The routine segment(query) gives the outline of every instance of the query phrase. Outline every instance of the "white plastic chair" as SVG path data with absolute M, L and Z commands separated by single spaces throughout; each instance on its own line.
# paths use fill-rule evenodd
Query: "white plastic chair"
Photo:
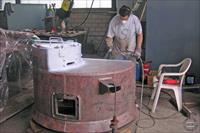
M 182 86 L 184 78 L 186 73 L 189 69 L 191 65 L 192 61 L 190 58 L 185 58 L 184 60 L 177 64 L 161 64 L 159 67 L 158 75 L 154 77 L 154 89 L 152 94 L 151 97 L 152 101 L 154 99 L 152 110 L 152 112 L 156 112 L 155 111 L 158 101 L 161 89 L 170 89 L 174 91 L 175 97 L 177 103 L 178 111 L 181 111 L 182 107 Z M 163 83 L 164 79 L 169 78 L 176 78 L 179 77 L 177 80 L 180 82 L 176 84 L 165 84 Z M 167 68 L 168 67 L 180 67 L 179 72 L 163 72 L 163 68 Z M 155 100 L 154 98 L 155 96 Z

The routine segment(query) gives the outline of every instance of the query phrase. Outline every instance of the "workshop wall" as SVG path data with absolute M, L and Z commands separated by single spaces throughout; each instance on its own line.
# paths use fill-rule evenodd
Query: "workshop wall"
M 104 39 L 108 26 L 110 20 L 115 14 L 115 12 L 111 12 L 110 9 L 92 9 L 90 14 L 86 22 L 78 28 L 83 28 L 88 31 L 87 45 L 89 45 L 88 49 L 92 49 L 90 48 L 97 50 L 102 41 L 102 39 Z M 87 15 L 88 11 L 88 9 L 73 9 L 72 14 L 71 14 L 68 26 L 70 27 L 74 27 L 78 26 L 83 22 Z M 102 44 L 100 49 L 102 50 L 106 47 L 102 46 L 106 44 Z
M 15 30 L 30 29 L 35 29 L 33 28 L 40 29 L 44 29 L 44 22 L 41 20 L 45 17 L 46 11 L 46 5 L 44 4 L 14 4 L 12 5 L 13 9 L 13 12 L 7 13 L 9 12 L 0 12 L 0 27 L 3 28 L 11 30 Z
M 3 28 L 7 28 L 7 20 L 5 15 L 3 11 L 0 11 L 0 27 Z
M 147 8 L 147 20 L 146 43 L 146 56 L 147 60 L 151 60 L 153 61 L 152 65 L 153 69 L 157 69 L 161 63 L 176 63 L 184 58 L 188 57 L 192 58 L 192 65 L 189 73 L 195 75 L 199 84 L 200 81 L 200 59 L 199 61 L 200 53 L 200 5 L 200 1 L 196 0 L 184 1 L 183 0 L 171 1 L 155 0 L 157 1 L 148 1 Z

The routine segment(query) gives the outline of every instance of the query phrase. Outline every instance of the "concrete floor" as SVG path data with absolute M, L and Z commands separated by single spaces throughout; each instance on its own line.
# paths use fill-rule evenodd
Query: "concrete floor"
M 174 106 L 169 102 L 170 96 L 164 93 L 162 93 L 158 103 L 158 105 L 156 109 L 156 113 L 153 114 L 149 112 L 148 108 L 152 108 L 152 102 L 149 103 L 149 101 L 150 95 L 152 90 L 147 88 L 144 89 L 143 104 L 146 105 L 142 107 L 142 111 L 140 119 L 137 124 L 136 129 L 133 133 L 200 133 L 200 106 L 195 106 L 191 108 L 190 108 L 193 112 L 193 119 L 187 119 L 182 113 L 178 112 Z M 31 126 L 29 126 L 29 121 L 31 120 L 31 116 L 32 106 L 19 113 L 10 119 L 9 119 L 0 125 L 0 133 L 26 133 L 27 128 Z M 184 96 L 183 96 L 185 101 L 200 103 L 200 94 L 197 94 L 189 92 L 184 92 Z M 194 129 L 191 129 L 188 125 L 190 121 L 195 121 L 196 125 Z M 52 133 L 54 132 L 45 129 L 43 133 Z M 140 94 L 139 91 L 137 92 L 138 100 L 139 102 L 139 98 Z M 140 90 L 141 88 L 136 89 Z M 148 115 L 151 114 L 151 116 Z
M 148 110 L 152 108 L 153 101 L 149 102 L 151 91 L 150 89 L 145 89 L 144 94 L 143 101 L 144 105 L 142 107 L 141 119 L 139 122 L 139 126 L 137 129 L 137 133 L 200 133 L 200 94 L 197 94 L 189 92 L 184 92 L 183 98 L 185 102 L 193 102 L 199 104 L 197 105 L 192 107 L 189 109 L 193 112 L 192 119 L 189 119 L 179 112 L 176 109 L 169 101 L 171 98 L 168 94 L 172 94 L 170 95 L 173 96 L 173 93 L 171 91 L 166 94 L 162 92 L 157 106 L 156 111 L 155 113 L 152 113 Z M 189 127 L 188 122 L 193 122 L 194 120 L 196 125 L 194 129 Z

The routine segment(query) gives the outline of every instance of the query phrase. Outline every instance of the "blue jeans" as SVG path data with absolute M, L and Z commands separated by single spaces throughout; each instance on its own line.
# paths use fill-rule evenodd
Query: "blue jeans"
M 120 54 L 120 55 L 113 56 L 112 59 L 117 60 L 128 60 L 128 57 L 124 55 Z

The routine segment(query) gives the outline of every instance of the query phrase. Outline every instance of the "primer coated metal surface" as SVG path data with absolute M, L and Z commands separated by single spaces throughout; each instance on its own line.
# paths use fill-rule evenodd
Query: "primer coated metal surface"
M 33 120 L 45 127 L 57 131 L 75 133 L 83 133 L 106 132 L 111 131 L 110 122 L 113 116 L 114 104 L 114 93 L 99 94 L 99 85 L 101 80 L 111 79 L 113 83 L 121 86 L 121 89 L 117 93 L 117 119 L 119 120 L 118 127 L 120 128 L 128 124 L 136 119 L 135 92 L 135 80 L 134 65 L 132 62 L 126 61 L 107 60 L 99 59 L 84 59 L 85 65 L 79 68 L 73 69 L 68 71 L 58 72 L 49 72 L 43 69 L 39 69 L 40 63 L 38 60 L 39 56 L 33 56 L 34 60 L 34 86 L 35 104 L 33 114 Z M 75 103 L 72 109 L 77 110 L 74 112 L 70 112 L 67 117 L 60 114 L 58 109 L 54 109 L 61 100 L 59 101 L 60 96 L 55 94 L 63 94 L 65 99 L 73 100 L 75 101 L 71 103 Z M 55 99 L 56 95 L 58 97 L 56 101 Z
M 64 42 L 62 38 L 58 37 L 50 37 L 50 39 L 48 40 L 38 40 L 34 42 L 36 43 L 32 45 L 32 49 L 33 53 L 39 53 L 38 55 L 44 54 L 43 58 L 39 58 L 44 60 L 41 61 L 47 64 L 42 67 L 45 68 L 52 72 L 64 71 L 75 67 L 79 67 L 83 65 L 84 63 L 82 57 L 81 48 L 81 44 L 72 40 L 65 41 Z M 42 63 L 41 64 L 42 66 Z

